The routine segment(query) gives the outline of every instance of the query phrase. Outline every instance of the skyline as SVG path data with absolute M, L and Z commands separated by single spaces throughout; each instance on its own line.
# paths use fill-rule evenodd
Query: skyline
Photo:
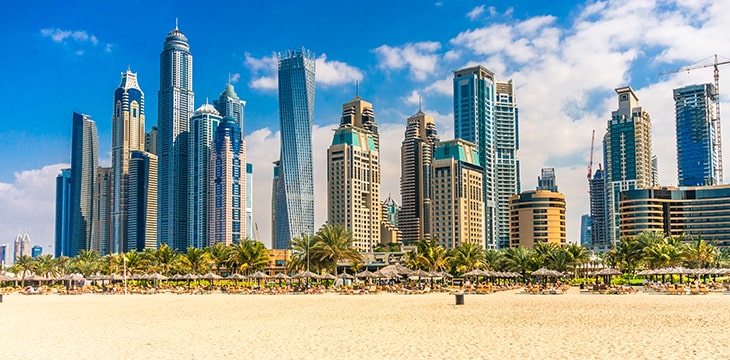
M 98 123 L 100 165 L 111 165 L 111 104 L 120 73 L 129 68 L 138 74 L 141 89 L 148 94 L 159 90 L 159 52 L 176 16 L 194 55 L 196 108 L 219 95 L 230 75 L 239 97 L 247 102 L 245 131 L 249 160 L 254 163 L 254 221 L 261 230 L 260 240 L 270 246 L 269 226 L 272 165 L 279 145 L 275 53 L 304 46 L 317 54 L 317 83 L 313 135 L 315 199 L 326 202 L 326 150 L 340 117 L 340 105 L 355 96 L 355 81 L 360 81 L 359 96 L 373 104 L 380 128 L 383 179 L 381 197 L 391 194 L 400 202 L 399 186 L 400 164 L 399 155 L 407 118 L 416 113 L 422 97 L 424 113 L 435 118 L 440 139 L 453 139 L 452 70 L 479 64 L 493 71 L 499 80 L 514 80 L 520 116 L 520 150 L 522 191 L 534 189 L 542 167 L 555 167 L 559 187 L 566 196 L 568 212 L 568 241 L 578 241 L 581 215 L 588 212 L 588 185 L 585 177 L 592 129 L 601 140 L 615 103 L 615 88 L 632 85 L 643 107 L 652 114 L 654 149 L 659 158 L 660 185 L 677 185 L 673 89 L 687 85 L 712 82 L 711 68 L 661 77 L 657 73 L 689 65 L 714 54 L 730 56 L 730 46 L 722 41 L 730 28 L 730 5 L 700 1 L 692 3 L 641 2 L 533 4 L 519 1 L 512 9 L 480 2 L 459 4 L 373 3 L 369 12 L 377 15 L 368 31 L 344 26 L 332 31 L 341 12 L 320 2 L 302 8 L 257 4 L 245 7 L 245 11 L 220 11 L 222 18 L 215 21 L 198 21 L 194 7 L 166 9 L 166 3 L 156 4 L 140 14 L 139 26 L 123 31 L 104 23 L 109 17 L 70 16 L 79 9 L 86 14 L 113 14 L 113 7 L 102 4 L 56 6 L 42 14 L 20 5 L 10 6 L 0 30 L 9 40 L 0 46 L 7 56 L 0 60 L 8 86 L 0 89 L 0 97 L 7 101 L 6 121 L 0 123 L 0 219 L 0 244 L 11 244 L 16 235 L 27 230 L 35 242 L 44 246 L 46 254 L 53 240 L 55 176 L 70 163 L 72 111 L 88 114 Z M 157 104 L 153 95 L 145 103 L 147 129 L 157 124 Z M 721 106 L 728 109 L 725 76 L 721 66 Z M 54 94 L 38 106 L 32 92 L 38 89 Z M 326 220 L 326 209 L 316 209 L 315 228 Z M 594 149 L 594 167 L 603 162 L 600 145 Z M 439 24 L 410 29 L 410 23 Z M 261 21 L 275 15 L 288 21 Z M 546 146 L 546 139 L 562 139 Z M 299 19 L 299 11 L 311 18 Z

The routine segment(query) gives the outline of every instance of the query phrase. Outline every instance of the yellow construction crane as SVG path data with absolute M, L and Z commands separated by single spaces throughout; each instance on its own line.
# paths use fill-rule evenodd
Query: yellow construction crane
M 716 176 L 720 185 L 723 181 L 722 148 L 721 138 L 722 140 L 721 131 L 719 89 L 719 71 L 718 66 L 728 64 L 730 64 L 730 60 L 726 61 L 719 61 L 717 53 L 714 56 L 714 62 L 710 64 L 693 65 L 660 73 L 659 75 L 665 75 L 687 71 L 687 72 L 698 69 L 712 67 L 714 68 L 715 101 L 716 109 L 716 116 L 713 121 L 715 126 L 715 134 L 714 149 L 718 158 L 718 163 L 716 169 Z

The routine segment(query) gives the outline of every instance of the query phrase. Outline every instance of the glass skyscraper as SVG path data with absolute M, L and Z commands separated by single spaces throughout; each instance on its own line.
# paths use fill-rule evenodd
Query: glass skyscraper
M 246 237 L 260 241 L 254 231 L 254 227 L 252 215 L 253 203 L 252 199 L 253 197 L 253 163 L 246 163 Z M 243 137 L 243 129 L 242 131 L 242 139 Z
M 233 85 L 228 82 L 225 89 L 220 95 L 219 99 L 213 101 L 213 105 L 222 117 L 230 116 L 234 118 L 242 132 L 244 128 L 244 112 L 246 101 L 240 100 L 235 91 Z
M 188 221 L 190 241 L 189 245 L 198 248 L 202 248 L 209 245 L 210 228 L 212 224 L 210 211 L 212 211 L 210 204 L 212 193 L 210 187 L 212 178 L 211 169 L 211 163 L 216 131 L 222 119 L 217 111 L 212 105 L 204 104 L 196 110 L 195 114 L 190 121 L 190 129 L 188 157 L 189 161 L 188 168 L 189 172 L 188 185 L 188 204 L 189 208 Z
M 140 251 L 157 248 L 157 198 L 158 194 L 157 187 L 158 182 L 157 177 L 157 155 L 144 151 L 132 151 L 129 166 L 129 221 L 128 240 L 125 252 L 134 249 Z
M 302 48 L 302 51 L 290 51 L 279 55 L 278 68 L 278 77 L 281 147 L 278 178 L 275 182 L 276 189 L 275 230 L 275 240 L 272 246 L 277 249 L 286 249 L 290 247 L 290 240 L 303 234 L 314 234 L 314 201 L 312 163 L 312 143 L 311 134 L 314 112 L 315 78 L 316 55 Z
M 75 257 L 80 250 L 89 249 L 91 244 L 94 184 L 96 171 L 98 166 L 98 137 L 96 124 L 88 115 L 73 113 L 72 128 L 71 179 L 71 231 L 69 239 L 68 256 Z
M 193 61 L 185 35 L 177 27 L 167 34 L 160 57 L 160 86 L 158 94 L 158 136 L 157 140 L 158 162 L 158 240 L 160 244 L 167 244 L 175 250 L 184 250 L 189 246 L 188 223 L 188 156 L 189 120 L 194 114 L 194 98 L 192 78 L 193 70 Z
M 708 84 L 691 85 L 673 90 L 673 95 L 675 103 L 678 180 L 678 186 L 694 186 L 715 185 L 719 184 L 720 172 L 718 153 L 716 127 L 716 104 L 718 95 L 714 85 Z
M 100 254 L 106 254 L 113 251 L 113 227 L 112 206 L 113 190 L 112 167 L 98 167 L 95 175 L 93 199 L 93 214 L 92 219 L 93 225 L 90 248 Z
M 126 248 L 128 221 L 128 187 L 130 151 L 145 150 L 145 136 L 144 94 L 138 85 L 137 74 L 128 70 L 122 74 L 121 82 L 114 94 L 114 110 L 112 120 L 112 174 L 113 180 L 112 213 L 113 231 L 111 235 L 112 247 L 103 244 L 104 249 L 101 253 L 111 252 L 118 253 Z
M 512 81 L 495 81 L 494 121 L 495 127 L 494 131 L 495 137 L 495 181 L 497 192 L 497 244 L 499 248 L 505 248 L 510 246 L 510 240 L 509 201 L 510 197 L 521 192 L 518 151 L 519 147 L 518 114 L 515 92 L 515 87 Z
M 245 144 L 242 137 L 242 133 L 237 120 L 227 115 L 216 129 L 212 160 L 212 179 L 209 186 L 211 195 L 210 208 L 211 215 L 210 230 L 210 245 L 217 243 L 222 243 L 226 245 L 237 243 L 247 235 L 245 214 L 246 202 L 246 171 Z
M 69 256 L 70 250 L 69 248 L 71 236 L 71 216 L 72 212 L 71 199 L 71 188 L 72 184 L 71 177 L 71 168 L 62 169 L 60 174 L 56 177 L 55 227 L 54 257 Z

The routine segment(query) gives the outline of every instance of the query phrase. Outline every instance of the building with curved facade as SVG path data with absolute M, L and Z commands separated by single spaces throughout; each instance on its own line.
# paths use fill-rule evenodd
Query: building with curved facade
M 509 201 L 510 211 L 510 246 L 531 248 L 540 243 L 554 243 L 560 245 L 566 245 L 566 202 L 563 194 L 547 190 L 531 190 L 512 196 Z

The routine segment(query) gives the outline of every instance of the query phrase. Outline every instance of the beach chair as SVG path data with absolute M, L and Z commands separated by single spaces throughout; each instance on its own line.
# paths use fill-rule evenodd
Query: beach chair
M 673 295 L 677 294 L 677 290 L 673 284 L 667 284 L 667 294 Z
M 677 294 L 680 295 L 686 294 L 686 292 L 685 288 L 683 284 L 677 284 Z

